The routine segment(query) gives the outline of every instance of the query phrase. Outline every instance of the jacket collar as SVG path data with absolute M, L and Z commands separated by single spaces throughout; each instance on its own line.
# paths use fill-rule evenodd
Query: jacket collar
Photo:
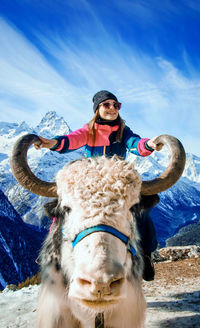
M 108 125 L 103 125 L 96 123 L 95 124 L 95 130 L 102 130 L 110 132 L 117 131 L 119 129 L 119 125 L 110 126 Z

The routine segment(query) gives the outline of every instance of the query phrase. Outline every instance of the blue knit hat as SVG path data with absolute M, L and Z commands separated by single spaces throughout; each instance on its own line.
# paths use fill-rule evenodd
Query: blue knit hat
M 93 97 L 93 109 L 95 113 L 100 103 L 108 99 L 112 99 L 116 101 L 117 103 L 118 101 L 118 100 L 116 96 L 110 92 L 105 90 L 104 90 L 97 92 Z

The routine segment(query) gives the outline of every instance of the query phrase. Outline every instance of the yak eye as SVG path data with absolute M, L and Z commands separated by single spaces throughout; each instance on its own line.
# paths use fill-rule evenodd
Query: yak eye
M 71 208 L 67 206 L 63 206 L 63 212 L 66 213 L 70 213 L 71 209 Z

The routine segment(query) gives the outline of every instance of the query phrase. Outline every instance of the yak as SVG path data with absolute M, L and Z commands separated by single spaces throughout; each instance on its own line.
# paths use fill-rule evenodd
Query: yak
M 57 173 L 56 182 L 49 183 L 38 179 L 31 171 L 28 165 L 26 157 L 28 148 L 32 143 L 39 142 L 38 137 L 34 135 L 28 135 L 22 137 L 15 145 L 11 162 L 13 172 L 19 183 L 32 192 L 43 196 L 56 197 L 45 206 L 46 215 L 56 220 L 44 243 L 40 254 L 41 276 L 42 281 L 37 310 L 37 328 L 92 328 L 96 327 L 115 328 L 141 328 L 144 324 L 146 304 L 141 285 L 143 268 L 143 263 L 140 245 L 140 238 L 137 228 L 137 222 L 140 218 L 141 212 L 147 208 L 153 207 L 158 200 L 158 193 L 172 186 L 181 176 L 185 163 L 185 154 L 182 145 L 176 138 L 166 135 L 158 137 L 158 141 L 167 145 L 171 153 L 171 159 L 168 167 L 162 175 L 151 181 L 142 181 L 140 176 L 134 168 L 133 164 L 116 156 L 111 158 L 101 157 L 80 159 L 66 165 Z

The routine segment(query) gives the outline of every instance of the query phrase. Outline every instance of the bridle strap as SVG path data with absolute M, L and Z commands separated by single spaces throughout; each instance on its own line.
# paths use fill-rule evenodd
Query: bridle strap
M 86 229 L 80 232 L 75 238 L 72 242 L 73 249 L 76 246 L 78 242 L 79 242 L 84 238 L 89 235 L 96 232 L 105 232 L 109 233 L 113 235 L 119 239 L 125 244 L 127 245 L 127 250 L 131 253 L 133 257 L 136 255 L 136 251 L 134 247 L 132 245 L 129 238 L 125 235 L 116 229 L 110 226 L 102 224 L 95 226 Z

